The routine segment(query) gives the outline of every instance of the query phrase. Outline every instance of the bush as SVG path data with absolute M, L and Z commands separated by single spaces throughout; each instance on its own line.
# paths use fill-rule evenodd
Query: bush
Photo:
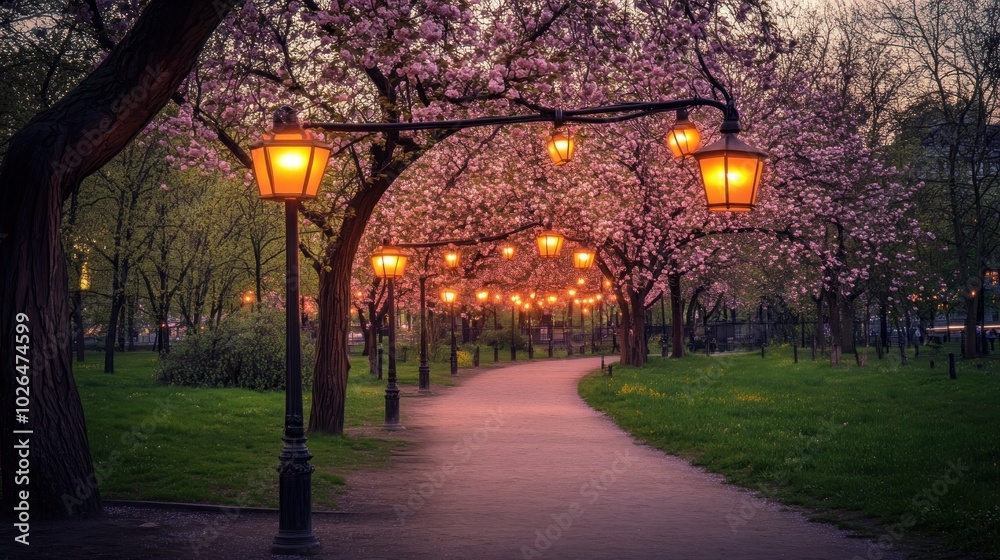
M 285 312 L 259 307 L 251 311 L 240 311 L 226 318 L 214 329 L 188 334 L 184 339 L 173 345 L 170 353 L 161 360 L 157 372 L 157 379 L 166 384 L 202 387 L 240 387 L 259 391 L 284 389 L 285 375 Z M 310 336 L 303 332 L 302 353 L 303 386 L 311 386 L 315 355 L 315 346 Z
M 498 343 L 501 348 L 509 348 L 511 340 L 511 332 L 509 327 L 505 328 L 502 327 L 496 330 L 490 329 L 483 330 L 479 336 L 478 341 L 481 346 L 492 346 Z M 527 338 L 518 329 L 514 334 L 514 343 L 518 349 L 525 349 L 527 346 Z

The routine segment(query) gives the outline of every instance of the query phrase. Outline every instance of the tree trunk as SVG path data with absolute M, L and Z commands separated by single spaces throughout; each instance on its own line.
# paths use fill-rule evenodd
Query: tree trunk
M 626 294 L 627 302 L 622 308 L 622 340 L 620 362 L 624 365 L 640 366 L 645 364 L 648 353 L 645 334 L 646 317 L 643 303 L 644 295 L 630 292 Z
M 671 358 L 680 358 L 684 356 L 683 302 L 680 283 L 681 279 L 680 275 L 675 274 L 671 274 L 667 276 L 671 302 L 672 344 Z
M 851 299 L 840 297 L 841 313 L 841 341 L 842 353 L 853 354 L 857 353 L 855 332 L 854 325 L 854 303 Z
M 21 491 L 30 491 L 31 520 L 99 514 L 101 508 L 79 395 L 73 376 L 66 324 L 69 315 L 66 261 L 61 242 L 61 206 L 82 179 L 109 162 L 157 114 L 190 71 L 208 37 L 232 6 L 228 3 L 193 0 L 152 0 L 120 43 L 93 72 L 51 108 L 37 115 L 10 139 L 0 174 L 0 249 L 0 354 L 13 358 L 16 324 L 27 324 L 30 330 L 30 422 L 19 425 L 14 416 L 15 359 L 4 360 L 0 380 L 0 429 L 0 474 L 2 481 L 0 516 L 12 516 Z M 31 463 L 30 487 L 17 484 L 15 454 L 7 452 L 26 437 L 12 431 L 30 429 Z
M 831 338 L 830 347 L 830 357 L 831 365 L 835 366 L 839 365 L 842 352 L 842 336 L 841 307 L 839 303 L 839 298 L 835 291 L 827 292 L 827 307 L 830 313 L 829 321 Z
M 964 352 L 966 357 L 973 357 L 977 356 L 977 328 L 979 321 L 978 310 L 979 312 L 979 302 L 977 298 L 981 297 L 981 290 L 979 290 L 976 297 L 968 297 L 964 298 L 966 316 L 964 326 Z

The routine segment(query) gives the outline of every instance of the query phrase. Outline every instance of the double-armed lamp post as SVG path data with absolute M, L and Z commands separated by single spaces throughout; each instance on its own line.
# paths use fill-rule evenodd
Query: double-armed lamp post
M 676 110 L 678 119 L 666 134 L 666 141 L 676 158 L 692 157 L 699 163 L 709 211 L 747 212 L 756 202 L 765 153 L 741 142 L 737 135 L 740 131 L 739 116 L 734 102 L 695 97 L 680 100 L 629 103 L 572 110 L 531 106 L 534 113 L 527 114 L 444 121 L 373 123 L 299 123 L 293 109 L 286 106 L 276 110 L 272 128 L 250 148 L 254 175 L 262 198 L 284 202 L 286 225 L 286 355 L 286 409 L 282 451 L 280 455 L 279 528 L 272 549 L 275 553 L 298 554 L 315 552 L 321 546 L 311 530 L 311 456 L 305 444 L 302 404 L 298 259 L 298 206 L 301 200 L 315 198 L 332 150 L 331 146 L 315 137 L 308 129 L 345 133 L 385 133 L 422 130 L 452 130 L 542 122 L 552 122 L 555 128 L 548 142 L 549 155 L 557 166 L 571 161 L 575 147 L 575 138 L 564 124 L 611 124 Z M 697 148 L 700 138 L 697 128 L 687 119 L 687 110 L 698 107 L 712 107 L 721 111 L 724 117 L 720 139 L 708 146 Z M 539 236 L 539 253 L 544 257 L 558 255 L 562 237 Z

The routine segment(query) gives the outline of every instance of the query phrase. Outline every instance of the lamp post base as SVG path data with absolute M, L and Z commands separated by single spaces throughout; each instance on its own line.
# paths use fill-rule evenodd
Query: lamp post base
M 320 552 L 321 545 L 311 531 L 280 531 L 274 538 L 271 549 L 271 554 L 282 555 L 314 555 Z
M 404 429 L 400 422 L 400 403 L 399 390 L 392 384 L 386 389 L 385 396 L 385 420 L 383 428 L 388 431 L 396 431 Z
M 430 382 L 430 368 L 425 361 L 418 368 L 418 386 L 419 384 L 418 393 L 420 395 L 431 395 Z

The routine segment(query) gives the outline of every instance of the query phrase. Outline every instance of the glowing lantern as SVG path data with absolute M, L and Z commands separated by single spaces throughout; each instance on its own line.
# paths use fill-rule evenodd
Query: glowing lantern
M 272 129 L 262 135 L 261 140 L 250 147 L 254 175 L 258 185 L 260 197 L 266 199 L 309 199 L 315 197 L 324 174 L 332 148 L 314 136 L 312 132 L 303 129 L 291 108 L 284 107 L 275 113 Z
M 559 255 L 564 238 L 561 234 L 551 230 L 545 230 L 539 234 L 536 240 L 540 257 L 545 258 L 555 258 Z
M 398 248 L 392 246 L 384 245 L 377 248 L 371 258 L 372 266 L 377 277 L 384 279 L 395 279 L 403 276 L 408 256 Z
M 573 266 L 577 269 L 589 269 L 593 266 L 595 258 L 595 252 L 585 248 L 580 248 L 573 254 Z
M 747 212 L 753 209 L 757 196 L 766 153 L 742 142 L 735 133 L 724 133 L 721 139 L 696 151 L 693 156 L 699 163 L 706 194 L 708 209 L 715 212 Z
M 450 288 L 444 288 L 441 292 L 441 297 L 442 301 L 450 305 L 457 301 L 457 293 L 454 289 Z
M 446 268 L 457 268 L 459 261 L 459 254 L 454 251 L 450 251 L 445 253 L 444 257 L 445 261 Z
M 697 128 L 688 118 L 687 111 L 683 109 L 677 112 L 677 119 L 666 135 L 666 141 L 675 158 L 683 158 L 690 157 L 697 150 L 701 139 L 700 134 Z
M 552 133 L 549 139 L 547 148 L 551 159 L 555 165 L 560 166 L 565 164 L 572 160 L 575 149 L 575 141 L 572 135 L 569 131 L 562 128 L 557 128 Z
M 503 259 L 508 261 L 513 259 L 515 253 L 515 249 L 513 245 L 506 245 L 502 247 L 502 253 Z
M 489 296 L 489 292 L 485 290 L 481 290 L 476 293 L 476 297 L 481 303 L 485 303 Z

